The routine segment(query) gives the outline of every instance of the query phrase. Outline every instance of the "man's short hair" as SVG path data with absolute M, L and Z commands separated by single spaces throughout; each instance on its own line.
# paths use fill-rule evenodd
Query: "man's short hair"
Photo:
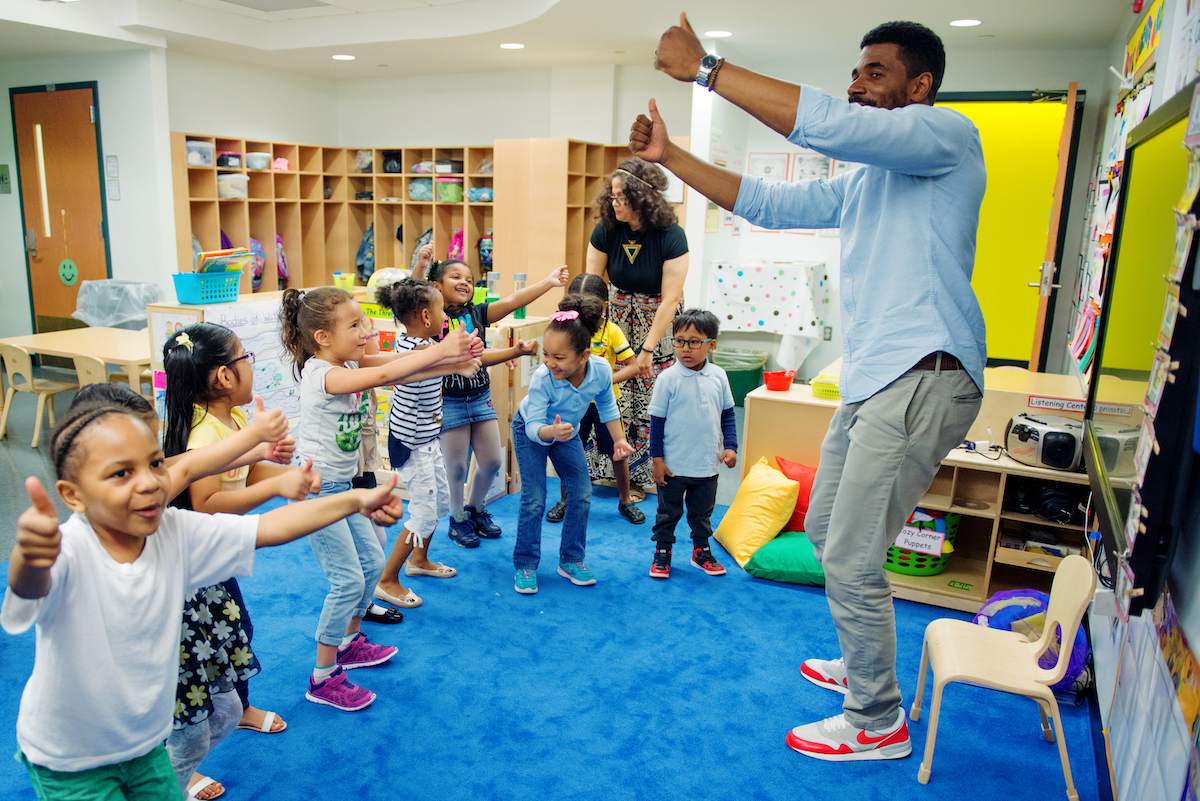
M 900 59 L 906 68 L 907 78 L 910 80 L 928 71 L 933 78 L 929 96 L 930 103 L 934 102 L 943 80 L 945 68 L 945 50 L 941 39 L 934 31 L 919 23 L 904 21 L 893 21 L 878 26 L 867 33 L 860 42 L 860 48 L 878 44 L 896 44 L 900 49 Z

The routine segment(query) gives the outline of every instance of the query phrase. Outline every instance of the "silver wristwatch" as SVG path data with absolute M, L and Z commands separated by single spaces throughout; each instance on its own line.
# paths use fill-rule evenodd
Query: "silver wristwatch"
M 721 58 L 714 54 L 706 54 L 702 59 L 696 75 L 695 82 L 702 87 L 707 87 L 710 78 L 713 70 L 720 62 Z

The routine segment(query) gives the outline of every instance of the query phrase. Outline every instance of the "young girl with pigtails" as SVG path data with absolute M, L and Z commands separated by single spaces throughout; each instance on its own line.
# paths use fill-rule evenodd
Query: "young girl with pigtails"
M 482 351 L 482 342 L 458 330 L 434 346 L 401 354 L 366 355 L 366 344 L 372 332 L 360 305 L 345 290 L 325 286 L 307 292 L 288 288 L 282 297 L 281 334 L 300 381 L 301 418 L 295 432 L 298 457 L 312 460 L 322 479 L 318 495 L 324 496 L 347 490 L 358 471 L 361 432 L 369 413 L 368 388 L 417 380 L 454 371 L 472 375 L 479 367 L 476 355 Z M 396 647 L 371 644 L 360 631 L 360 624 L 384 569 L 384 552 L 369 522 L 353 518 L 339 521 L 316 532 L 309 540 L 317 560 L 331 584 L 317 626 L 317 661 L 306 694 L 308 700 L 346 711 L 359 711 L 374 701 L 376 694 L 347 680 L 346 670 L 383 664 L 397 653 Z
M 166 748 L 189 796 L 205 801 L 223 793 L 219 784 L 195 771 L 205 756 L 236 727 L 272 734 L 281 732 L 288 726 L 277 714 L 253 707 L 249 700 L 249 678 L 261 671 L 251 646 L 254 628 L 237 580 L 232 579 L 190 591 L 185 600 L 175 720 Z M 241 407 L 253 402 L 253 358 L 232 330 L 212 323 L 196 323 L 173 334 L 164 347 L 167 421 L 164 436 L 164 452 L 170 457 L 226 440 L 249 425 Z M 307 465 L 301 468 L 261 463 L 234 468 L 193 482 L 175 501 L 175 505 L 200 512 L 245 514 L 275 496 L 300 500 L 319 489 L 320 477 Z
M 599 419 L 613 439 L 613 461 L 624 460 L 632 451 L 623 430 L 613 390 L 611 366 L 607 360 L 591 353 L 591 341 L 603 321 L 603 304 L 593 296 L 567 295 L 552 316 L 543 338 L 543 364 L 533 373 L 528 392 L 513 420 L 513 439 L 522 481 L 522 489 L 516 546 L 514 550 L 515 588 L 519 594 L 537 593 L 537 568 L 540 560 L 542 516 L 545 510 L 547 458 L 552 463 L 566 491 L 566 505 L 557 572 L 577 586 L 595 585 L 594 573 L 584 564 L 588 513 L 590 508 L 591 482 L 577 428 L 591 402 L 596 402 Z

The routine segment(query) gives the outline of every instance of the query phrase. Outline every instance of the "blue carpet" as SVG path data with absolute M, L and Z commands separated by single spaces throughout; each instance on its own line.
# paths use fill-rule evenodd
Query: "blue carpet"
M 302 695 L 316 653 L 311 634 L 327 586 L 305 541 L 259 552 L 255 575 L 241 583 L 256 625 L 255 647 L 265 671 L 250 685 L 255 705 L 281 713 L 290 727 L 279 736 L 236 731 L 201 767 L 226 785 L 230 801 L 282 799 L 606 799 L 806 799 L 810 794 L 847 799 L 935 799 L 969 796 L 975 801 L 1062 797 L 1064 787 L 1055 744 L 1042 740 L 1034 702 L 955 684 L 946 691 L 930 786 L 916 783 L 930 700 L 921 721 L 910 725 L 915 753 L 893 762 L 827 763 L 797 755 L 783 744 L 788 728 L 839 713 L 842 698 L 800 679 L 797 666 L 807 656 L 835 657 L 839 652 L 822 589 L 753 580 L 713 543 L 730 574 L 712 578 L 689 565 L 684 529 L 668 582 L 648 578 L 654 498 L 643 505 L 648 523 L 634 527 L 617 514 L 615 490 L 596 487 L 590 519 L 587 561 L 599 579 L 595 587 L 577 588 L 555 573 L 559 526 L 545 524 L 539 595 L 521 596 L 513 591 L 512 547 L 519 499 L 512 495 L 488 507 L 506 534 L 471 551 L 457 548 L 438 530 L 431 555 L 459 569 L 456 579 L 410 578 L 404 582 L 426 601 L 397 626 L 366 625 L 374 641 L 399 645 L 400 655 L 384 667 L 354 671 L 352 679 L 380 694 L 372 708 L 351 715 L 307 702 Z M 32 634 L 0 637 L 0 678 L 9 689 L 0 698 L 0 754 L 14 753 L 17 703 L 34 658 Z M 913 695 L 924 627 L 934 618 L 958 613 L 897 600 L 899 679 L 908 705 Z M 1076 785 L 1083 799 L 1098 798 L 1086 707 L 1061 705 Z M 0 799 L 34 799 L 26 774 L 15 761 L 0 757 Z

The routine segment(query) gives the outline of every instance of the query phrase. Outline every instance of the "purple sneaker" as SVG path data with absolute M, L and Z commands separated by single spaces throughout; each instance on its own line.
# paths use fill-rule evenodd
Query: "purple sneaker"
M 331 706 L 344 711 L 359 711 L 370 705 L 377 698 L 375 693 L 360 687 L 349 680 L 343 668 L 338 666 L 330 677 L 320 682 L 314 682 L 311 676 L 306 698 L 312 702 Z
M 346 670 L 380 665 L 389 660 L 399 652 L 395 646 L 386 646 L 373 644 L 368 641 L 365 635 L 359 632 L 357 637 L 347 646 L 338 650 L 337 655 L 337 665 Z

